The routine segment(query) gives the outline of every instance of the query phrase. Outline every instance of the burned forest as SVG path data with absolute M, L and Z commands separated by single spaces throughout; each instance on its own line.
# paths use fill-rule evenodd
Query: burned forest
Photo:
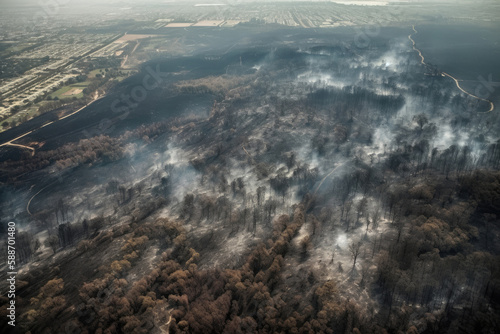
M 202 43 L 204 38 L 214 43 L 184 55 L 154 56 L 145 52 L 137 69 L 118 81 L 119 72 L 101 71 L 95 82 L 108 84 L 86 99 L 82 112 L 59 109 L 59 114 L 45 114 L 0 134 L 13 136 L 0 150 L 1 237 L 7 240 L 10 220 L 16 224 L 16 330 L 21 333 L 497 333 L 500 328 L 500 130 L 497 88 L 485 99 L 477 93 L 490 90 L 453 78 L 466 72 L 449 70 L 433 52 L 424 60 L 430 26 L 387 26 L 361 48 L 349 27 L 318 30 L 269 25 L 266 36 L 256 21 L 248 21 L 224 40 L 211 30 L 187 31 L 185 44 Z M 131 55 L 155 44 L 152 36 L 126 48 Z M 9 298 L 0 297 L 2 319 L 8 317 Z M 9 289 L 6 273 L 2 268 L 2 291 Z M 0 253 L 8 254 L 8 243 L 1 242 Z

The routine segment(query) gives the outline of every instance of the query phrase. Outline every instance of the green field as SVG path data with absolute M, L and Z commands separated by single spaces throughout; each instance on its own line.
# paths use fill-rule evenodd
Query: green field
M 84 82 L 72 84 L 61 88 L 54 92 L 49 95 L 52 99 L 56 98 L 56 97 L 61 100 L 64 99 L 71 99 L 74 97 L 78 98 L 82 98 L 84 93 L 80 92 L 75 94 L 67 95 L 63 95 L 73 89 L 77 89 L 82 90 L 87 87 L 90 83 L 89 81 L 84 81 Z
M 72 87 L 81 88 L 85 88 L 92 82 L 88 81 L 84 81 L 84 82 L 77 83 L 70 85 Z
M 16 44 L 18 43 L 13 43 L 13 45 L 7 47 L 0 52 L 0 55 L 3 57 L 7 57 L 14 53 L 20 52 L 28 48 L 34 44 L 32 43 L 24 43 Z M 4 45 L 9 45 L 6 43 L 4 43 Z
M 8 124 L 12 124 L 13 121 L 17 124 L 22 123 L 20 119 L 24 117 L 26 121 L 27 120 L 39 115 L 38 110 L 38 105 L 35 105 L 30 107 L 25 110 L 23 110 L 2 121 L 1 123 L 7 122 Z M 10 126 L 4 130 L 3 126 L 0 126 L 0 133 L 6 130 L 11 127 Z
M 97 74 L 102 74 L 104 73 L 105 75 L 105 69 L 101 68 L 103 69 L 96 69 L 91 71 L 88 75 L 89 78 L 95 78 Z M 102 73 L 101 72 L 102 70 Z

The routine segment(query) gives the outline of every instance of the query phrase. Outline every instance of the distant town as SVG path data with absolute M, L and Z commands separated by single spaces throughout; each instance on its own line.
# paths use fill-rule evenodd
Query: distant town
M 224 3 L 201 3 L 191 2 L 136 5 L 128 7 L 100 6 L 98 12 L 93 6 L 77 5 L 78 10 L 61 5 L 33 5 L 5 7 L 0 14 L 0 132 L 14 127 L 48 111 L 60 109 L 59 118 L 87 104 L 99 89 L 102 94 L 109 87 L 136 72 L 137 66 L 141 63 L 159 56 L 188 55 L 193 48 L 186 40 L 180 37 L 178 30 L 193 29 L 232 29 L 243 26 L 278 25 L 291 27 L 315 29 L 348 26 L 375 31 L 379 26 L 399 25 L 435 17 L 447 22 L 488 22 L 494 19 L 497 11 L 486 11 L 475 8 L 473 4 L 458 9 L 449 1 L 433 2 L 432 6 L 421 6 L 422 2 L 400 1 L 336 1 L 330 2 Z M 442 10 L 436 11 L 435 5 Z

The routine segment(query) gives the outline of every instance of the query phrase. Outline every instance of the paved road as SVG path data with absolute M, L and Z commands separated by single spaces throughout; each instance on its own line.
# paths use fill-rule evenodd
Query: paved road
M 440 72 L 441 76 L 448 77 L 452 79 L 455 83 L 458 89 L 462 92 L 469 96 L 481 101 L 486 102 L 490 104 L 490 106 L 489 110 L 483 112 L 486 113 L 493 111 L 495 107 L 493 102 L 489 100 L 481 98 L 475 95 L 470 93 L 461 87 L 458 79 L 449 74 L 445 72 Z M 412 37 L 412 33 L 408 37 L 411 42 L 412 42 L 413 48 L 416 52 L 417 51 L 421 59 L 421 64 L 427 66 L 429 65 L 425 63 L 425 59 L 421 52 L 417 47 L 416 49 L 416 44 Z M 418 32 L 415 27 L 416 26 L 412 26 L 412 28 L 415 34 L 419 33 Z

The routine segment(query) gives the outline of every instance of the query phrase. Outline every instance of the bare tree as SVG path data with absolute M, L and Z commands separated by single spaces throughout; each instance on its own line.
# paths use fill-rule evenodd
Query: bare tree
M 369 266 L 366 262 L 362 265 L 361 274 L 361 280 L 359 284 L 362 287 L 364 287 L 366 283 L 366 281 L 368 277 L 369 270 Z
M 356 209 L 357 211 L 356 223 L 358 223 L 361 216 L 366 216 L 368 201 L 365 196 L 359 202 Z
M 46 229 L 51 229 L 53 225 L 53 221 L 52 216 L 53 212 L 49 210 L 43 210 L 41 211 L 36 213 L 34 216 L 35 221 L 43 228 Z
M 368 213 L 367 212 L 365 219 L 366 229 L 365 233 L 367 234 L 370 224 L 371 226 L 372 221 L 371 221 Z
M 53 251 L 54 255 L 55 254 L 59 246 L 59 238 L 56 234 L 52 234 L 44 241 L 45 246 L 50 247 Z
M 361 245 L 362 245 L 361 241 L 353 241 L 349 246 L 349 251 L 353 260 L 353 266 L 352 270 L 354 270 L 358 256 L 359 256 L 361 249 Z
M 105 221 L 103 216 L 101 215 L 90 220 L 90 228 L 93 232 L 94 235 L 102 228 L 104 227 Z
M 301 240 L 300 245 L 301 254 L 304 260 L 304 258 L 305 258 L 312 247 L 311 239 L 309 235 L 307 235 Z
M 257 204 L 259 207 L 262 206 L 265 199 L 266 187 L 264 186 L 262 186 L 257 188 Z
M 350 214 L 350 212 L 352 208 L 352 201 L 346 201 L 343 206 L 342 209 L 342 214 L 345 214 L 346 219 Z
M 371 218 L 372 226 L 375 230 L 377 228 L 380 221 L 381 215 L 380 210 L 381 209 L 377 206 L 373 212 L 372 211 Z
M 397 231 L 397 239 L 396 243 L 399 243 L 403 231 L 405 226 L 405 224 L 403 220 L 400 219 L 395 222 L 395 226 Z
M 428 119 L 426 115 L 424 114 L 419 114 L 415 116 L 414 116 L 413 120 L 417 123 L 420 129 L 421 130 L 422 130 L 424 126 L 428 123 Z
M 343 210 L 345 213 L 345 218 L 346 228 L 346 232 L 349 231 L 350 225 L 350 214 L 352 207 L 352 201 L 348 201 L 344 203 Z

